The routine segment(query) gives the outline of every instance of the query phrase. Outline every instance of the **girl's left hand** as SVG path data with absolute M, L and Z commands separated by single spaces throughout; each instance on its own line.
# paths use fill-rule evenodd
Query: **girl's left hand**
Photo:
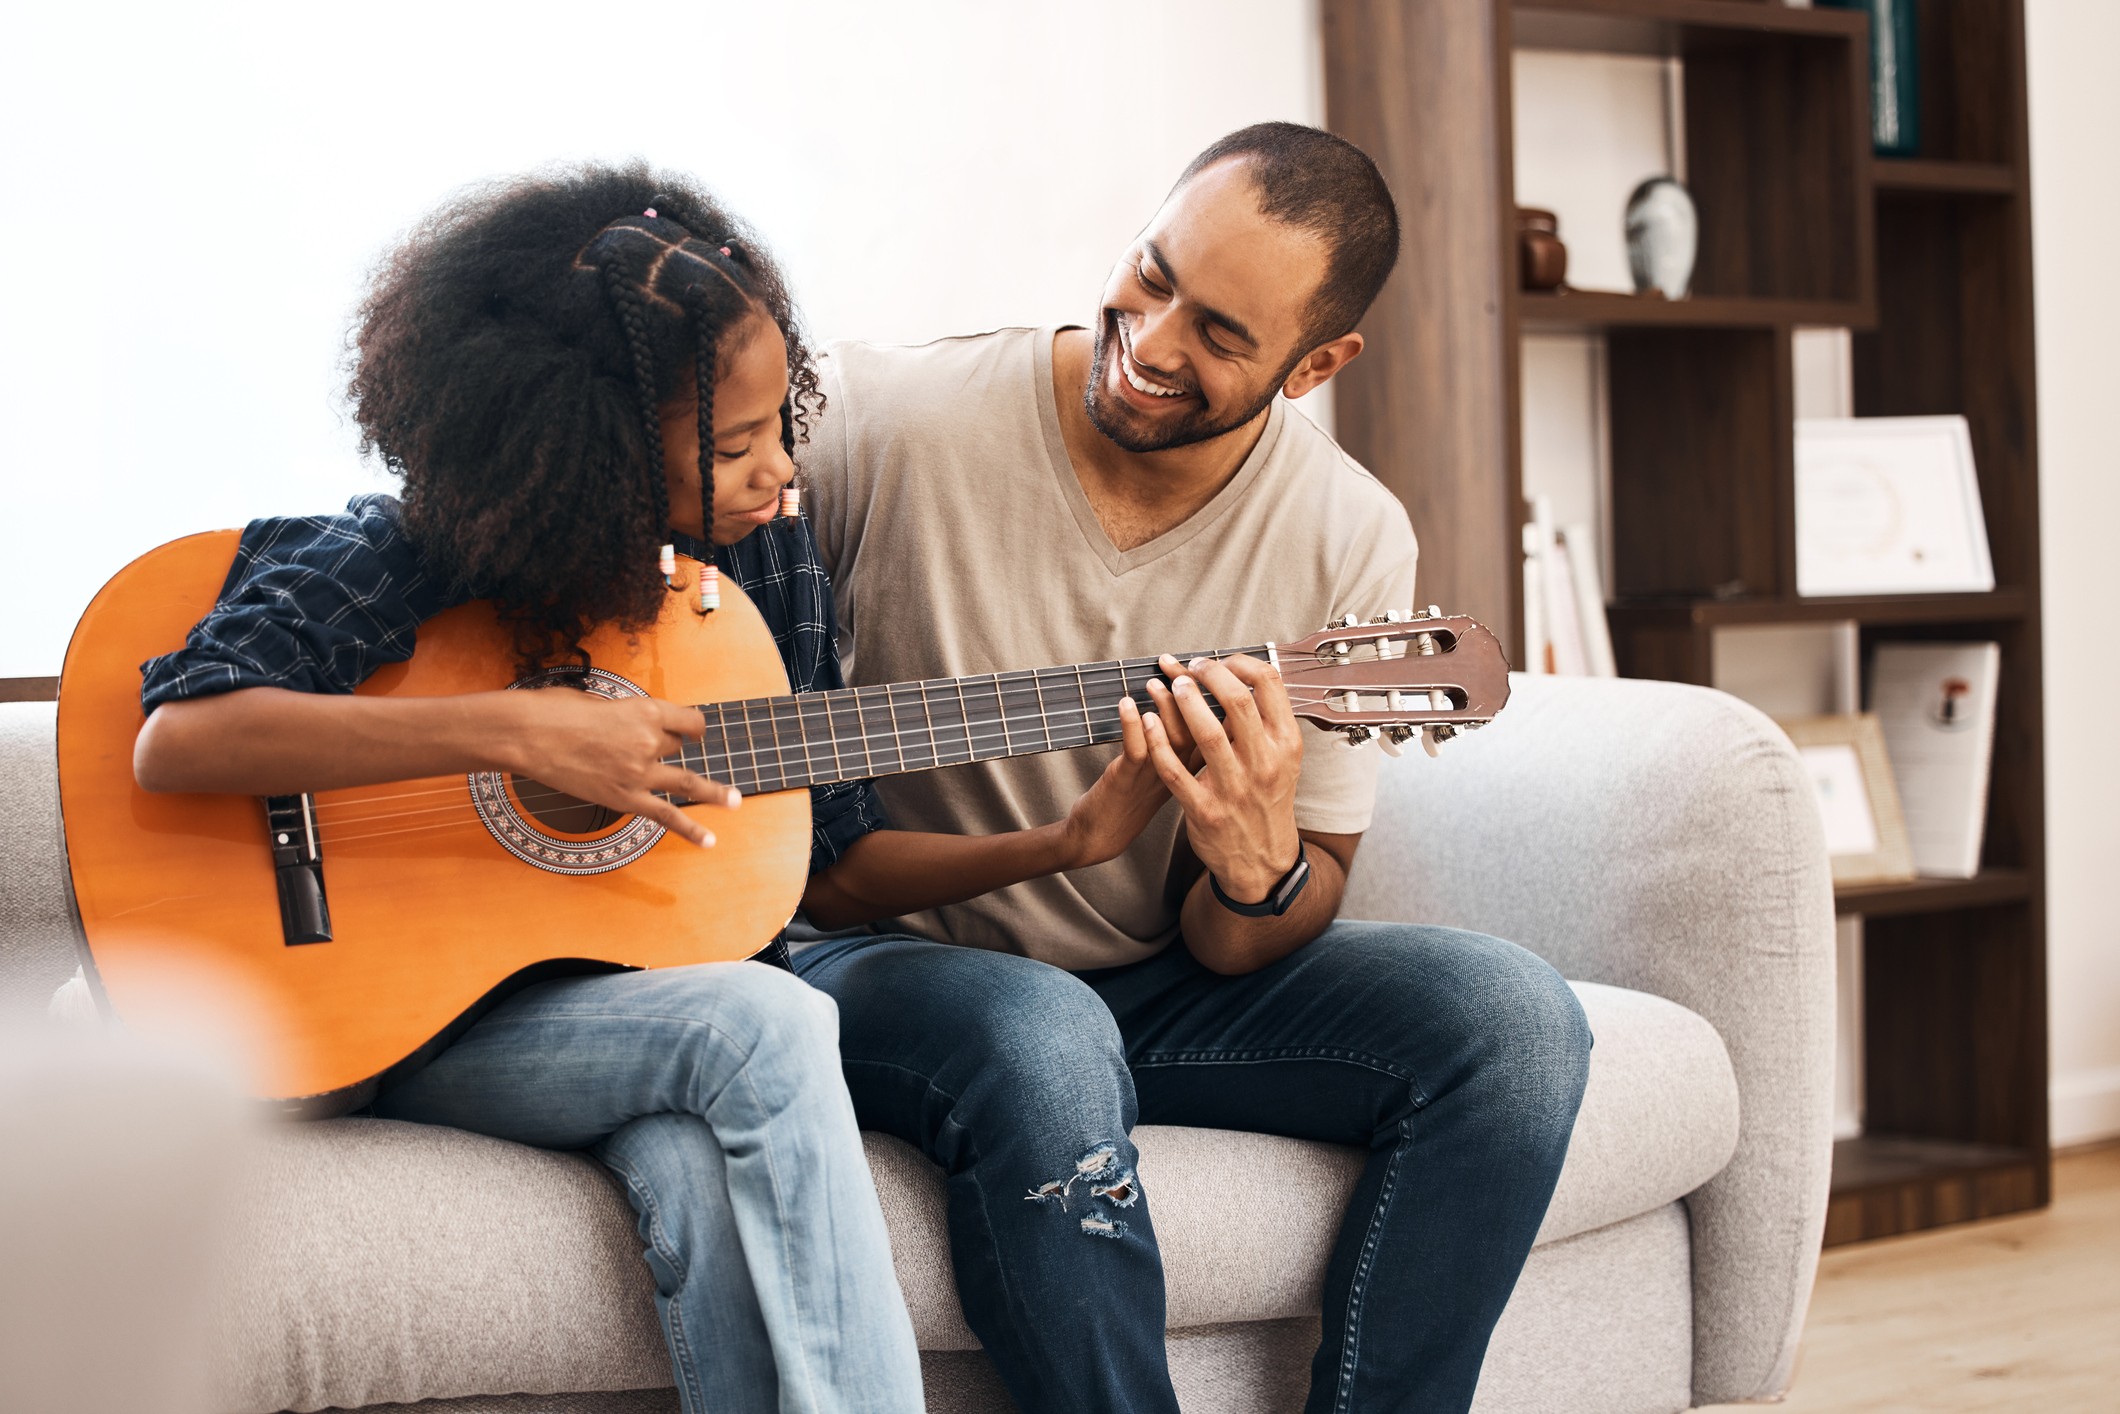
M 1077 869 L 1108 861 L 1127 849 L 1171 798 L 1151 759 L 1143 716 L 1132 697 L 1121 699 L 1122 750 L 1087 792 L 1078 800 L 1062 824 L 1063 869 Z M 1200 763 L 1194 758 L 1190 765 L 1197 770 Z

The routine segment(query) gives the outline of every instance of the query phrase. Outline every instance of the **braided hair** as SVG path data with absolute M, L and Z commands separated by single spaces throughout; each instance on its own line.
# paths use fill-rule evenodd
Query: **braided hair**
M 403 481 L 403 527 L 439 574 L 497 603 L 514 624 L 524 667 L 580 653 L 580 640 L 601 623 L 637 630 L 658 618 L 666 589 L 655 562 L 670 521 L 660 410 L 683 391 L 697 392 L 703 536 L 713 532 L 713 385 L 754 314 L 772 319 L 787 342 L 790 383 L 781 436 L 790 454 L 824 401 L 782 274 L 744 226 L 690 180 L 637 163 L 560 169 L 465 190 L 424 221 L 380 265 L 355 320 L 349 390 L 363 446 Z

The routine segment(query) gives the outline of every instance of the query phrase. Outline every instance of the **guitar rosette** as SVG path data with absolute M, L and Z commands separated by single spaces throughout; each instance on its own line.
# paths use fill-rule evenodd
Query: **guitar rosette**
M 594 875 L 624 867 L 652 847 L 665 834 L 665 827 L 644 816 L 633 815 L 602 831 L 559 833 L 537 819 L 521 798 L 521 782 L 504 772 L 474 772 L 466 777 L 479 818 L 493 838 L 512 855 L 541 870 L 569 876 Z M 544 669 L 512 683 L 511 689 L 544 690 L 559 688 L 583 691 L 611 700 L 647 695 L 641 688 L 621 676 L 601 669 L 565 666 Z

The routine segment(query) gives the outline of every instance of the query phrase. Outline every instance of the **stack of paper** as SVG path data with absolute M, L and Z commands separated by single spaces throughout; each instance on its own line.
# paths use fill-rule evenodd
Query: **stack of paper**
M 1999 669 L 1999 645 L 1993 642 L 1947 644 L 1886 643 L 1876 650 L 1871 703 L 1881 722 L 1916 867 L 1927 875 L 1970 879 L 1978 872 L 1987 802 Z

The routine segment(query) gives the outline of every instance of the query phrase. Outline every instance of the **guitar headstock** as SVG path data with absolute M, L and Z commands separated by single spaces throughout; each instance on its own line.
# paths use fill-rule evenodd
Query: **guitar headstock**
M 1496 636 L 1467 616 L 1444 616 L 1434 605 L 1424 610 L 1385 612 L 1363 624 L 1349 617 L 1295 642 L 1275 645 L 1274 652 L 1296 716 L 1324 729 L 1341 732 L 1356 746 L 1376 737 L 1386 753 L 1397 756 L 1398 747 L 1419 733 L 1432 756 L 1435 743 L 1490 722 L 1509 700 L 1508 661 Z

